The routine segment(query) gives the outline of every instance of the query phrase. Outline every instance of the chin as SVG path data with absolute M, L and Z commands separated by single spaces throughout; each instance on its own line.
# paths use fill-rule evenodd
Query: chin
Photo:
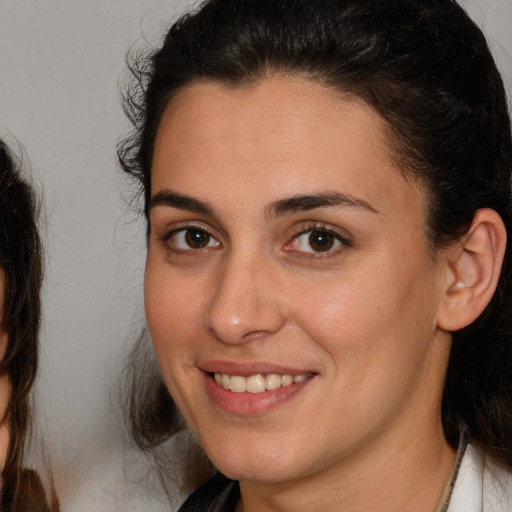
M 235 449 L 213 450 L 213 453 L 206 452 L 214 465 L 226 476 L 231 479 L 240 481 L 244 480 L 259 483 L 278 483 L 283 481 L 292 480 L 299 477 L 300 468 L 297 460 L 293 457 L 289 457 L 281 450 L 274 449 L 268 446 L 258 446 L 253 442 L 249 448 L 244 448 L 240 446 Z
M 256 463 L 245 460 L 246 464 L 231 464 L 229 463 L 216 466 L 225 476 L 233 480 L 242 481 L 247 481 L 262 484 L 274 484 L 289 480 L 287 473 L 283 473 L 283 469 L 280 468 L 276 470 L 271 463 L 266 463 L 262 462 L 255 464 Z

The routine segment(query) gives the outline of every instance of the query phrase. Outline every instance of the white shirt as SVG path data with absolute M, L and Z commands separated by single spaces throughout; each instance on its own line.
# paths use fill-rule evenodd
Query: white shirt
M 482 450 L 469 444 L 465 451 L 455 483 L 447 512 L 512 512 L 512 474 L 503 469 L 487 457 Z

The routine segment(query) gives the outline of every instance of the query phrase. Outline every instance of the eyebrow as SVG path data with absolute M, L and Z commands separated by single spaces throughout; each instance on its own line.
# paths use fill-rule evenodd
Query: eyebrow
M 370 204 L 363 200 L 355 198 L 348 194 L 335 191 L 333 192 L 298 195 L 276 201 L 272 203 L 265 209 L 266 215 L 270 217 L 274 216 L 277 217 L 296 212 L 300 212 L 312 210 L 317 208 L 334 207 L 358 207 L 366 209 L 374 213 L 379 213 Z M 199 214 L 211 216 L 215 216 L 215 210 L 209 203 L 178 192 L 167 189 L 158 192 L 150 198 L 149 205 L 149 211 L 158 206 L 166 206 Z
M 281 216 L 290 213 L 307 211 L 318 208 L 329 207 L 360 207 L 368 210 L 374 213 L 379 213 L 370 204 L 363 200 L 355 198 L 348 194 L 335 191 L 333 192 L 319 193 L 303 195 L 298 195 L 277 201 L 271 204 L 266 210 L 267 216 Z
M 214 215 L 214 209 L 209 203 L 171 190 L 162 190 L 150 198 L 148 211 L 158 206 L 166 206 L 182 210 L 186 210 L 194 213 L 206 215 Z

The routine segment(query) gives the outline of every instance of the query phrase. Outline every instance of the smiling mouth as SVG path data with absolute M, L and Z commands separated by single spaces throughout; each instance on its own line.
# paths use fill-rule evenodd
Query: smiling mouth
M 295 383 L 301 383 L 312 377 L 314 373 L 308 373 L 296 375 L 286 374 L 257 374 L 246 377 L 215 372 L 210 374 L 214 379 L 218 386 L 235 393 L 250 393 L 257 394 L 277 389 L 281 387 L 287 387 Z

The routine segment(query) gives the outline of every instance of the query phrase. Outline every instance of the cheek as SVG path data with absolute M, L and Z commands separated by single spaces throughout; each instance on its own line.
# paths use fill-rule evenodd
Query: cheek
M 299 285 L 288 291 L 289 298 L 288 302 L 293 313 L 294 321 L 304 326 L 307 331 L 317 332 L 321 339 L 335 339 L 345 338 L 345 342 L 349 345 L 351 339 L 365 336 L 365 333 L 375 328 L 375 324 L 384 321 L 383 308 L 397 300 L 392 296 L 397 290 L 389 290 L 386 284 L 386 275 L 377 268 L 373 270 L 354 268 L 328 276 L 321 276 L 315 280 L 302 280 Z M 379 275 L 378 280 L 373 276 Z
M 201 297 L 193 281 L 180 279 L 179 275 L 175 275 L 165 266 L 153 266 L 148 264 L 145 275 L 144 294 L 147 323 L 158 362 L 164 380 L 168 389 L 177 405 L 187 418 L 191 419 L 189 404 L 196 402 L 194 390 L 198 389 L 197 382 L 198 375 L 194 368 L 194 358 L 201 339 L 205 338 L 199 332 L 203 323 Z
M 358 279 L 340 279 L 337 285 L 325 286 L 321 293 L 314 287 L 295 294 L 294 319 L 326 356 L 326 380 L 331 398 L 323 411 L 328 418 L 336 414 L 332 410 L 333 400 L 340 404 L 340 413 L 335 422 L 338 437 L 350 436 L 351 428 L 344 420 L 348 416 L 356 430 L 367 431 L 397 410 L 415 386 L 429 364 L 429 347 L 433 338 L 435 311 L 433 307 L 429 309 L 428 300 L 425 296 L 428 288 L 428 279 L 418 281 L 398 278 L 389 266 L 389 273 L 379 271 L 380 279 L 376 279 L 376 274 L 358 275 Z
M 207 289 L 198 276 L 192 277 L 184 277 L 164 266 L 153 265 L 148 261 L 145 277 L 144 289 L 145 309 L 148 326 L 158 359 L 163 372 L 166 373 L 166 367 L 182 362 L 183 358 L 188 356 L 190 350 L 200 339 L 199 332 L 204 324 L 204 312 L 208 298 Z
M 337 366 L 349 365 L 362 371 L 371 362 L 381 366 L 386 360 L 391 365 L 408 354 L 412 357 L 415 351 L 423 351 L 434 331 L 437 306 L 437 297 L 429 261 L 424 264 L 409 260 L 390 260 L 384 265 L 366 266 L 364 271 L 352 271 L 315 285 L 306 283 L 302 288 L 296 288 L 293 293 L 293 300 L 289 301 L 294 321 L 304 331 L 309 333 L 311 338 L 330 354 Z

